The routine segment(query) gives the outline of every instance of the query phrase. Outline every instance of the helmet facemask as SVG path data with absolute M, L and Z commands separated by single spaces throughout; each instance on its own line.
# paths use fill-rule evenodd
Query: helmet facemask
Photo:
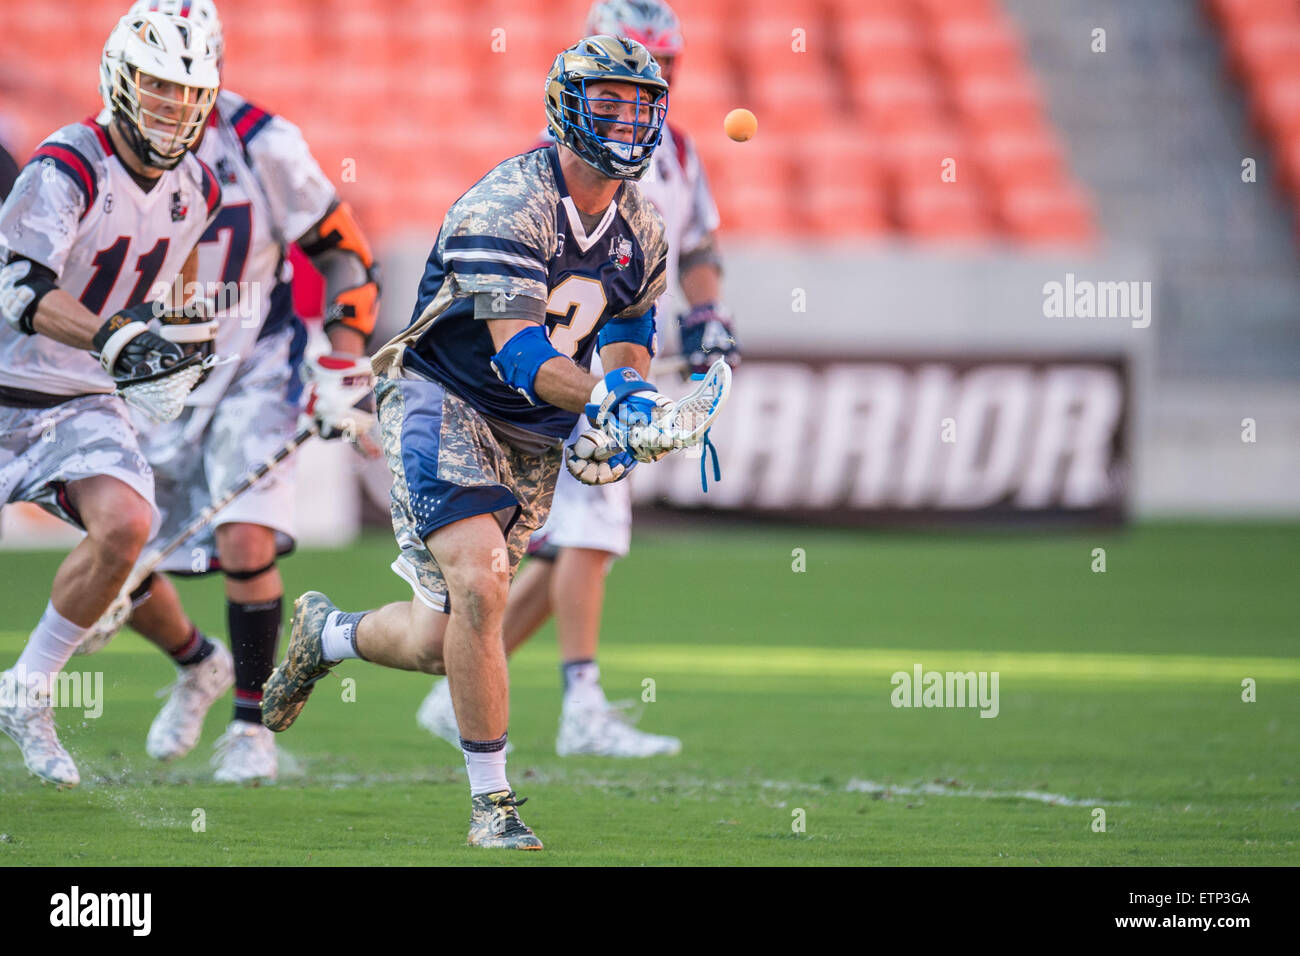
M 112 93 L 113 111 L 132 150 L 143 163 L 156 168 L 171 169 L 178 164 L 186 151 L 198 141 L 217 94 L 216 88 L 184 86 L 155 78 L 130 65 L 120 64 L 114 71 Z
M 614 178 L 641 178 L 645 164 L 661 140 L 668 103 L 667 91 L 629 83 L 618 84 L 631 89 L 633 98 L 591 95 L 590 89 L 616 81 L 585 77 L 577 82 L 578 94 L 564 97 L 563 108 L 564 118 L 579 134 L 574 150 L 590 163 L 593 157 L 587 154 L 608 153 L 615 170 Z M 597 157 L 596 168 L 607 175 L 611 172 Z

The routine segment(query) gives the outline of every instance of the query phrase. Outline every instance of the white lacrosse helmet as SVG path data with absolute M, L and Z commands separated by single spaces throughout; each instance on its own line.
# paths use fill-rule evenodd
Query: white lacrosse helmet
M 190 20 L 157 12 L 131 13 L 120 20 L 106 42 L 101 61 L 100 91 L 107 112 L 111 113 L 134 155 L 147 166 L 164 169 L 175 168 L 187 150 L 197 142 L 216 99 L 220 81 L 216 51 L 204 29 Z
M 679 19 L 669 5 L 661 0 L 597 0 L 590 9 L 585 30 L 587 35 L 607 35 L 630 38 L 645 46 L 656 59 L 666 56 L 672 57 L 680 54 L 684 45 Z
M 212 0 L 137 0 L 127 13 L 134 14 L 157 12 L 188 19 L 201 27 L 207 32 L 210 44 L 215 48 L 220 69 L 224 53 L 224 42 L 221 24 L 217 9 Z

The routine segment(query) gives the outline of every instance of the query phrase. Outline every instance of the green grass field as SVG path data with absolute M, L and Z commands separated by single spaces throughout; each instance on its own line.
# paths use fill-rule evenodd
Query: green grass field
M 106 704 L 99 720 L 60 710 L 61 736 L 83 772 L 81 788 L 59 793 L 26 774 L 16 748 L 0 735 L 0 862 L 8 864 L 298 865 L 303 864 L 1263 865 L 1300 864 L 1300 597 L 1300 526 L 1158 525 L 1111 533 L 952 536 L 709 526 L 697 531 L 644 531 L 611 578 L 600 664 L 610 697 L 639 697 L 647 677 L 656 683 L 640 725 L 683 738 L 682 755 L 638 762 L 556 757 L 553 746 L 560 699 L 552 630 L 543 631 L 512 663 L 511 783 L 530 800 L 522 815 L 548 845 L 541 854 L 489 853 L 464 847 L 469 797 L 460 753 L 416 727 L 413 714 L 431 680 L 351 661 L 320 684 L 298 723 L 282 737 L 282 779 L 276 787 L 228 788 L 211 783 L 207 759 L 230 714 L 228 699 L 214 708 L 197 751 L 175 765 L 157 766 L 143 752 L 144 735 L 172 672 L 167 660 L 131 632 L 73 669 L 103 669 Z M 409 595 L 388 568 L 393 544 L 380 535 L 345 551 L 300 553 L 283 564 L 289 596 L 316 587 L 352 610 Z M 45 603 L 57 553 L 0 553 L 0 666 L 10 666 Z M 975 709 L 894 708 L 890 674 L 923 669 L 999 672 L 999 714 L 983 720 Z M 225 635 L 220 583 L 183 583 L 181 592 L 202 628 Z M 1106 573 L 1090 571 L 1096 547 L 1106 548 Z M 344 701 L 340 678 L 355 678 L 355 702 Z M 1256 681 L 1257 702 L 1242 702 L 1244 678 Z M 796 547 L 806 551 L 806 572 L 791 570 Z M 1093 832 L 1094 808 L 1105 809 L 1106 831 Z M 193 832 L 198 809 L 207 829 Z

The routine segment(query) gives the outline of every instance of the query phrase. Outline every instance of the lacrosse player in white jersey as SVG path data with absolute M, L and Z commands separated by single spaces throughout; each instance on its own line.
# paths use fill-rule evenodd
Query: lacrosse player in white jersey
M 198 278 L 219 305 L 218 353 L 240 359 L 217 369 L 192 393 L 182 416 L 170 424 L 141 429 L 141 445 L 155 472 L 157 504 L 164 518 L 158 539 L 170 539 L 186 522 L 285 444 L 297 430 L 303 379 L 323 436 L 339 438 L 349 417 L 348 434 L 366 434 L 365 413 L 333 401 L 332 386 L 360 379 L 367 394 L 372 380 L 368 359 L 361 358 L 376 318 L 378 290 L 369 246 L 351 213 L 317 163 L 296 126 L 223 89 L 195 151 L 216 174 L 223 191 L 223 207 L 199 244 Z M 279 768 L 273 735 L 261 722 L 262 687 L 273 669 L 281 626 L 283 586 L 275 561 L 294 547 L 295 484 L 291 459 L 220 513 L 214 525 L 190 537 L 160 569 L 170 573 L 224 575 L 235 693 L 232 718 L 212 757 L 217 782 L 274 781 Z M 231 686 L 230 668 L 204 667 L 205 654 L 225 655 L 224 647 L 202 635 L 184 612 L 173 584 L 161 572 L 141 586 L 130 624 L 164 650 L 182 641 L 191 664 L 178 662 L 178 681 L 147 734 L 146 751 L 160 761 L 180 758 L 196 746 L 208 708 Z M 326 278 L 326 329 L 333 353 L 305 360 L 306 329 L 293 311 L 287 255 L 295 241 Z M 222 57 L 222 28 L 211 0 L 140 0 L 131 12 L 161 11 L 203 26 Z
M 629 552 L 631 522 L 630 489 L 626 482 L 588 486 L 566 471 L 559 476 L 549 519 L 529 543 L 529 560 L 511 586 L 504 627 L 505 647 L 510 654 L 528 639 L 555 613 L 564 690 L 557 753 L 636 757 L 679 753 L 679 739 L 640 731 L 606 701 L 596 660 L 606 575 L 615 560 Z M 720 301 L 720 265 L 714 237 L 719 217 L 693 144 L 685 133 L 668 122 L 649 172 L 638 184 L 664 220 L 668 242 L 667 292 L 659 303 L 659 341 L 665 341 L 662 315 L 677 314 L 680 351 L 689 373 L 703 373 L 721 356 L 734 366 L 739 358 L 729 313 Z M 644 45 L 655 58 L 670 86 L 683 41 L 678 17 L 662 0 L 599 0 L 590 10 L 585 33 L 628 37 Z M 440 677 L 418 711 L 420 726 L 458 746 L 459 736 L 447 680 Z M 688 308 L 675 308 L 674 292 L 680 286 Z
M 28 770 L 56 786 L 76 786 L 79 770 L 56 736 L 50 690 L 81 640 L 117 596 L 142 548 L 158 525 L 152 470 L 141 453 L 125 407 L 134 403 L 160 421 L 177 415 L 205 367 L 217 323 L 185 303 L 175 280 L 194 281 L 197 243 L 219 209 L 221 193 L 216 176 L 190 152 L 218 96 L 217 56 L 201 27 L 160 13 L 123 17 L 106 41 L 101 63 L 102 117 L 62 128 L 43 141 L 0 210 L 0 502 L 31 501 L 87 532 L 56 572 L 48 605 L 15 665 L 0 674 L 0 729 L 19 745 Z

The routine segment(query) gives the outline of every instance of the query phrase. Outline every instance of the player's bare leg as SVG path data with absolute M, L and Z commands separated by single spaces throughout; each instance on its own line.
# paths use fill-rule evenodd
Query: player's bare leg
M 554 608 L 564 684 L 564 697 L 556 747 L 561 756 L 582 754 L 608 756 L 641 757 L 677 754 L 682 747 L 678 738 L 647 733 L 631 726 L 625 715 L 610 707 L 601 685 L 599 668 L 596 662 L 605 593 L 605 579 L 617 555 L 606 551 L 590 548 L 565 547 L 558 551 L 552 576 L 551 598 Z
M 443 643 L 449 617 L 418 600 L 390 603 L 365 615 L 357 626 L 356 645 L 361 658 L 389 668 L 442 675 L 446 673 L 443 652 Z
M 93 625 L 115 599 L 148 538 L 151 521 L 150 505 L 124 482 L 109 476 L 95 476 L 70 483 L 67 487 L 69 497 L 88 533 L 58 568 L 53 582 L 51 600 L 62 615 L 86 629 Z
M 177 678 L 165 703 L 149 728 L 146 738 L 146 751 L 157 760 L 173 760 L 188 754 L 198 742 L 204 719 L 212 704 L 228 690 L 233 680 L 233 661 L 225 646 L 203 635 L 185 613 L 175 586 L 164 573 L 156 573 L 149 579 L 147 596 L 131 611 L 130 626 L 166 653 L 177 668 Z
M 553 610 L 552 596 L 553 560 L 539 557 L 531 557 L 523 566 L 511 583 L 503 625 L 503 636 L 505 651 L 508 656 L 535 634 L 550 617 Z
M 558 644 L 562 662 L 594 659 L 597 653 L 605 592 L 605 580 L 615 555 L 599 550 L 587 548 L 561 548 L 556 558 L 551 590 L 552 605 L 555 609 Z
M 115 598 L 148 538 L 152 519 L 151 507 L 140 494 L 123 482 L 108 476 L 94 476 L 69 483 L 67 494 L 87 533 L 60 566 L 55 576 L 50 602 L 13 668 L 0 674 L 0 681 L 8 685 L 0 711 L 0 729 L 20 746 L 27 769 L 43 779 L 64 787 L 79 784 L 77 767 L 57 739 L 49 694 L 54 677 L 62 670 L 89 629 Z

